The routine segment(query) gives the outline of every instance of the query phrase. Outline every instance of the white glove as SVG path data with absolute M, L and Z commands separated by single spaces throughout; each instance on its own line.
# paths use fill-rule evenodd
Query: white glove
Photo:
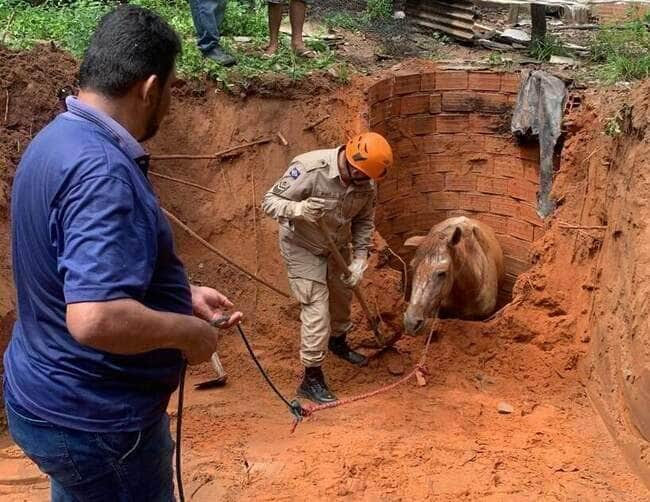
M 301 219 L 311 223 L 316 224 L 321 219 L 325 212 L 326 202 L 323 198 L 312 197 L 296 203 L 293 210 L 293 217 L 297 219 Z
M 348 287 L 353 288 L 357 286 L 361 280 L 365 271 L 368 266 L 367 261 L 367 257 L 355 257 L 352 261 L 348 268 L 349 274 L 347 277 L 344 274 L 341 278 L 343 283 Z

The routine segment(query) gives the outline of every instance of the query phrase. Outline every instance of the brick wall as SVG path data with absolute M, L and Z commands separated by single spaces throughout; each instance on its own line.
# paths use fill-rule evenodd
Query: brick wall
M 592 14 L 596 16 L 601 23 L 613 23 L 641 18 L 650 12 L 650 7 L 646 5 L 634 5 L 621 3 L 619 4 L 604 4 L 592 5 L 591 8 Z
M 397 251 L 407 237 L 428 232 L 431 226 L 450 216 L 465 215 L 486 222 L 496 231 L 506 257 L 507 279 L 502 292 L 502 300 L 509 299 L 516 276 L 529 267 L 531 243 L 542 235 L 542 222 L 535 212 L 539 155 L 537 147 L 519 146 L 509 134 L 510 120 L 519 82 L 519 74 L 455 70 L 439 70 L 434 72 L 419 74 L 398 74 L 378 82 L 368 89 L 369 122 L 372 129 L 385 135 L 393 146 L 397 165 L 379 186 L 378 229 Z

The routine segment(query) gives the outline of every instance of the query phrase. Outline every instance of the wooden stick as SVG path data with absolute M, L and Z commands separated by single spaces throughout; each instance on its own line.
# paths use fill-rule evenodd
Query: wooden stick
M 151 175 L 167 180 L 182 184 L 196 188 L 210 193 L 217 194 L 218 192 L 214 190 L 204 186 L 200 185 L 187 181 L 169 176 L 150 170 L 147 172 Z
M 251 162 L 250 169 L 252 199 L 253 221 L 253 228 L 255 247 L 255 274 L 259 275 L 259 241 L 258 237 L 257 214 L 256 189 L 254 168 Z M 254 284 L 254 291 L 253 314 L 253 326 L 256 331 L 257 325 L 258 290 L 258 284 Z
M 286 298 L 291 298 L 288 293 L 283 291 L 256 275 L 248 271 L 225 255 L 215 247 L 201 237 L 172 213 L 164 208 L 162 208 L 164 214 L 187 233 L 205 247 L 214 253 L 231 266 L 245 275 L 249 278 L 262 284 L 271 290 Z
M 288 146 L 289 143 L 288 142 L 282 133 L 278 131 L 277 134 L 277 136 L 281 142 L 283 146 Z
M 330 116 L 329 114 L 326 114 L 326 115 L 309 124 L 305 127 L 304 126 L 303 131 L 307 131 L 312 129 L 319 125 L 331 117 Z
M 10 29 L 16 15 L 16 10 L 13 10 L 9 18 L 3 34 L 0 43 L 4 45 L 6 37 Z
M 578 225 L 574 225 L 566 223 L 560 222 L 559 227 L 564 229 L 587 230 L 606 230 L 607 226 L 598 225 L 588 226 Z
M 571 25 L 557 26 L 553 27 L 553 30 L 561 31 L 570 30 L 594 30 L 599 28 L 599 24 L 591 24 L 577 25 L 573 24 L 575 25 Z
M 6 89 L 6 101 L 5 106 L 4 123 L 6 123 L 8 119 L 9 107 L 9 100 L 10 98 L 8 89 Z
M 211 154 L 200 154 L 196 155 L 186 154 L 167 154 L 151 155 L 150 160 L 191 160 L 212 159 L 216 159 L 233 154 L 239 150 L 242 149 L 257 145 L 265 144 L 273 141 L 273 137 L 268 137 L 262 139 L 227 148 L 227 149 Z
M 363 294 L 359 286 L 355 285 L 352 289 L 366 316 L 377 341 L 380 347 L 386 344 L 379 330 L 379 325 L 380 317 L 374 318 L 366 302 Z M 347 262 L 340 252 L 334 240 L 321 219 L 318 224 L 321 231 L 327 242 L 329 248 L 335 260 L 347 278 L 350 274 Z

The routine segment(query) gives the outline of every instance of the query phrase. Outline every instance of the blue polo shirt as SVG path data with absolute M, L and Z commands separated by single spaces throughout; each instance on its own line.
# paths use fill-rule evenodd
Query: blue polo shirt
M 174 251 L 172 232 L 146 175 L 148 159 L 141 145 L 118 123 L 106 115 L 74 98 L 67 98 L 68 111 L 60 115 L 34 138 L 22 158 L 15 177 L 11 199 L 13 269 L 17 295 L 18 318 L 4 360 L 6 398 L 8 402 L 54 424 L 75 429 L 98 432 L 139 430 L 156 422 L 165 411 L 170 395 L 177 386 L 182 357 L 179 351 L 167 349 L 126 356 L 111 354 L 79 344 L 70 334 L 66 325 L 66 304 L 82 302 L 99 302 L 127 298 L 134 299 L 154 310 L 192 315 L 191 296 L 186 271 Z

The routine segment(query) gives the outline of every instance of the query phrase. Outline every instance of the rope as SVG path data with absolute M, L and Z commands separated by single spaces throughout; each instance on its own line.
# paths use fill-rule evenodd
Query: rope
M 164 208 L 161 210 L 175 223 L 187 233 L 208 249 L 219 256 L 224 261 L 251 279 L 258 282 L 285 298 L 291 298 L 289 294 L 274 286 L 265 280 L 254 274 L 248 271 L 225 255 L 211 244 L 202 238 L 172 213 Z
M 302 412 L 300 416 L 295 416 L 291 428 L 291 434 L 295 431 L 302 418 L 306 418 L 318 412 L 328 409 L 334 408 L 370 398 L 388 392 L 410 380 L 419 372 L 424 374 L 428 374 L 425 365 L 426 359 L 434 333 L 438 324 L 436 319 L 430 331 L 424 348 L 419 361 L 408 374 L 396 381 L 383 387 L 361 394 L 342 399 L 329 403 L 319 405 L 308 403 L 302 407 Z
M 181 465 L 181 458 L 182 444 L 181 446 L 182 432 L 183 404 L 184 398 L 184 388 L 187 365 L 187 361 L 184 359 L 181 367 L 178 394 L 178 403 L 176 429 L 176 449 L 175 456 L 177 485 L 180 502 L 185 502 Z
M 300 405 L 299 401 L 295 400 L 289 401 L 279 390 L 275 385 L 262 366 L 255 354 L 241 326 L 238 323 L 237 328 L 242 339 L 252 359 L 269 386 L 273 391 L 284 403 L 289 408 L 290 412 L 294 415 L 294 419 L 297 420 L 302 417 L 304 408 Z
M 293 420 L 291 428 L 291 434 L 295 431 L 298 425 L 303 419 L 311 416 L 315 413 L 328 409 L 334 408 L 370 398 L 390 391 L 408 381 L 419 373 L 428 374 L 425 365 L 426 359 L 430 346 L 433 335 L 437 328 L 437 319 L 433 325 L 430 331 L 424 348 L 419 361 L 408 374 L 396 381 L 383 387 L 358 395 L 338 400 L 334 402 L 318 405 L 309 403 L 304 406 L 296 399 L 290 401 L 280 392 L 264 369 L 256 356 L 252 347 L 241 326 L 238 323 L 237 328 L 249 354 L 268 385 L 280 400 L 286 405 L 293 416 Z

